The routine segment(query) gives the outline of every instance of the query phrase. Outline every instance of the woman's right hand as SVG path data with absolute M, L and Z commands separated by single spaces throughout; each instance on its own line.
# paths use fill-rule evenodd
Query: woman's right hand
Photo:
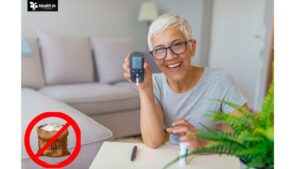
M 139 89 L 142 90 L 153 90 L 152 87 L 152 71 L 149 64 L 145 62 L 143 66 L 144 66 L 144 81 L 138 85 Z M 124 73 L 123 74 L 125 79 L 126 79 L 130 82 L 132 82 L 130 76 L 130 65 L 129 54 L 125 57 L 124 61 L 123 66 Z

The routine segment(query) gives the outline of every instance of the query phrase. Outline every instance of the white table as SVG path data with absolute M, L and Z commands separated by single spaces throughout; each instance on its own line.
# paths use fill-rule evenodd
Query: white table
M 93 162 L 90 167 L 90 169 L 154 169 L 158 169 L 162 168 L 171 161 L 176 158 L 179 154 L 179 146 L 173 145 L 163 145 L 156 149 L 151 149 L 140 143 L 132 143 L 110 142 L 104 142 Z M 208 155 L 203 155 L 190 159 L 187 166 L 180 166 L 178 161 L 168 168 L 173 169 L 179 168 L 190 169 L 194 168 L 201 169 L 240 169 L 240 163 L 238 159 L 230 156 Z M 136 144 L 138 148 L 135 161 L 130 161 L 132 149 Z

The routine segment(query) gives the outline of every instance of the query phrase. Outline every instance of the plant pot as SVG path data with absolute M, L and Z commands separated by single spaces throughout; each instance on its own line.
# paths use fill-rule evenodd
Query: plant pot
M 251 167 L 249 168 L 241 159 L 240 162 L 240 169 L 267 169 L 263 167 L 264 168 L 259 168 Z

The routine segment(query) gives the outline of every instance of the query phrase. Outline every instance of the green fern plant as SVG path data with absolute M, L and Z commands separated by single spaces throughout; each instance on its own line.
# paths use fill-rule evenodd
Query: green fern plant
M 243 107 L 234 103 L 224 100 L 217 99 L 215 100 L 232 107 L 241 112 L 239 116 L 236 116 L 222 112 L 214 112 L 212 115 L 212 119 L 228 126 L 232 129 L 226 132 L 222 131 L 216 131 L 208 129 L 207 131 L 198 131 L 194 133 L 198 138 L 211 141 L 212 143 L 200 148 L 189 154 L 191 156 L 196 156 L 205 153 L 225 154 L 238 157 L 249 169 L 251 167 L 259 169 L 274 169 L 274 96 L 274 79 L 269 88 L 267 96 L 265 98 L 261 111 L 253 114 Z M 177 158 L 164 167 L 165 169 L 180 159 L 178 156 Z

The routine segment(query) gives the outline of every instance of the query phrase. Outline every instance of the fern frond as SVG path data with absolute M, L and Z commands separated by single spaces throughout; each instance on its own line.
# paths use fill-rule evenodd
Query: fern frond
M 245 116 L 247 119 L 252 120 L 254 120 L 252 119 L 256 116 L 254 114 L 250 112 L 245 108 L 241 105 L 235 103 L 222 99 L 212 99 L 214 100 L 225 104 L 233 108 L 237 111 L 241 112 L 243 116 Z
M 261 141 L 265 139 L 266 138 L 258 135 L 253 135 L 252 133 L 248 132 L 244 132 L 240 134 L 239 134 L 237 139 L 244 143 L 247 147 L 250 146 L 252 145 L 250 144 L 254 144 Z
M 221 122 L 230 126 L 235 132 L 239 133 L 243 131 L 251 131 L 253 130 L 251 126 L 251 121 L 243 117 L 237 116 L 236 116 L 222 112 L 213 112 L 214 114 L 212 116 L 213 120 Z
M 273 142 L 268 141 L 264 141 L 246 149 L 241 150 L 241 149 L 236 152 L 236 155 L 239 156 L 250 157 L 247 159 L 247 163 L 246 163 L 248 167 L 254 167 L 258 168 L 261 167 L 270 166 L 272 165 L 274 160 L 273 155 L 274 155 Z
M 194 133 L 197 137 L 206 140 L 212 141 L 213 142 L 203 147 L 198 148 L 197 150 L 189 154 L 191 156 L 197 156 L 205 153 L 224 154 L 235 156 L 245 163 L 249 169 L 249 167 L 269 169 L 274 169 L 274 79 L 269 88 L 267 97 L 266 95 L 262 108 L 260 113 L 254 113 L 250 112 L 242 106 L 222 99 L 211 99 L 222 103 L 229 106 L 240 112 L 240 114 L 236 116 L 222 112 L 210 112 L 210 116 L 216 121 L 229 126 L 233 129 L 229 132 L 217 131 L 204 127 L 207 131 L 198 131 Z M 164 167 L 165 169 L 180 159 L 178 157 Z
M 229 143 L 212 143 L 204 147 L 199 148 L 196 150 L 190 153 L 189 152 L 189 156 L 194 156 L 203 154 L 207 153 L 222 154 L 234 155 L 237 150 L 241 148 L 240 147 Z M 178 157 L 173 160 L 167 164 L 167 165 L 163 167 L 165 169 L 169 167 L 180 159 L 179 155 Z
M 267 96 L 266 96 L 264 101 L 263 104 L 261 111 L 262 112 L 274 112 L 274 81 L 273 79 L 269 87 Z
M 255 136 L 259 136 L 264 138 L 264 140 L 273 140 L 274 138 L 274 133 L 273 128 L 274 127 L 270 128 L 267 130 L 266 130 L 262 128 L 257 128 L 253 131 L 253 135 Z
M 243 147 L 243 145 L 242 143 L 238 141 L 237 136 L 235 133 L 229 132 L 209 132 L 197 131 L 195 133 L 197 137 L 206 140 L 208 140 L 216 142 L 222 142 L 226 144 L 233 144 L 237 146 Z
M 212 143 L 204 147 L 199 148 L 190 154 L 191 155 L 200 155 L 206 153 L 220 154 L 235 155 L 235 153 L 242 147 L 233 144 L 227 143 Z
M 264 101 L 263 104 L 260 114 L 259 118 L 260 126 L 263 126 L 265 128 L 269 128 L 267 127 L 273 126 L 274 122 L 273 118 L 274 110 L 274 80 L 272 80 L 271 84 L 270 84 L 267 96 L 266 96 Z
M 180 156 L 179 156 L 173 160 L 163 167 L 163 169 L 166 169 L 176 162 L 180 159 Z

